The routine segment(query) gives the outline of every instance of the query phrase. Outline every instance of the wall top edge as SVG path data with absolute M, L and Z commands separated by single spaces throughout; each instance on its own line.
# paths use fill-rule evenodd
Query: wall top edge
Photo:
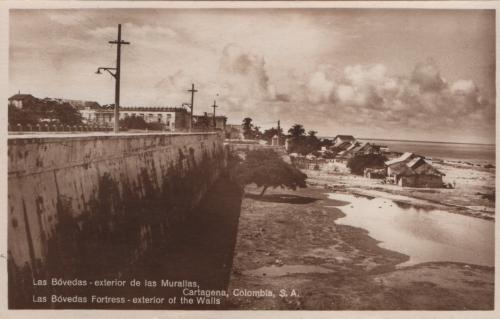
M 120 139 L 125 138 L 129 139 L 139 137 L 166 137 L 189 136 L 214 136 L 219 134 L 216 132 L 196 132 L 194 133 L 129 133 L 107 134 L 105 133 L 89 134 L 30 134 L 12 135 L 8 136 L 8 144 L 13 144 L 31 142 L 52 142 L 82 140 L 105 139 Z

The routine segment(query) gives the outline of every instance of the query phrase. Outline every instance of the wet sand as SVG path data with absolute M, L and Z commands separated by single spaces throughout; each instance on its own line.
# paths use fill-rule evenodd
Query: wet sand
M 243 200 L 232 272 L 229 285 L 230 297 L 226 306 L 232 309 L 297 309 L 320 310 L 438 310 L 493 309 L 494 291 L 494 268 L 451 262 L 428 263 L 397 269 L 396 265 L 408 260 L 409 256 L 379 247 L 377 241 L 369 236 L 366 230 L 345 225 L 339 225 L 335 221 L 344 215 L 338 207 L 326 207 L 340 204 L 326 196 L 333 190 L 313 186 L 296 192 L 281 189 L 269 190 L 263 199 L 253 195 L 246 195 Z M 230 295 L 235 289 L 260 290 L 269 290 L 273 292 L 273 297 L 247 297 Z M 246 187 L 247 194 L 257 194 L 258 190 L 253 187 Z M 280 297 L 283 288 L 288 296 Z M 289 296 L 293 290 L 299 295 Z

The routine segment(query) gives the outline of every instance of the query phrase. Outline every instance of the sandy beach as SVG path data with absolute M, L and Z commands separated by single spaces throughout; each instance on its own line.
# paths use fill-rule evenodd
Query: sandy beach
M 442 163 L 439 167 L 446 175 L 445 182 L 455 182 L 456 189 L 408 189 L 344 173 L 333 173 L 305 170 L 309 177 L 309 188 L 293 191 L 280 189 L 270 190 L 263 198 L 257 197 L 258 190 L 251 186 L 247 186 L 239 222 L 239 227 L 229 291 L 244 287 L 251 290 L 271 290 L 274 297 L 240 297 L 232 295 L 228 301 L 229 308 L 240 309 L 381 310 L 436 310 L 493 309 L 494 291 L 494 267 L 479 266 L 467 263 L 443 262 L 430 262 L 404 267 L 396 266 L 409 260 L 409 256 L 398 252 L 381 248 L 378 241 L 371 237 L 365 229 L 339 224 L 337 220 L 345 216 L 339 202 L 328 198 L 328 194 L 336 192 L 386 198 L 398 202 L 425 207 L 444 209 L 450 212 L 490 220 L 494 219 L 494 201 L 478 194 L 491 194 L 494 190 L 494 170 L 455 163 Z M 290 296 L 291 291 L 299 292 L 297 296 Z

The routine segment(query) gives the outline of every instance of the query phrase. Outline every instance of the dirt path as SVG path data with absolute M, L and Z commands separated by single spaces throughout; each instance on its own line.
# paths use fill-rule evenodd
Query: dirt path
M 230 279 L 228 307 L 238 309 L 307 309 L 311 310 L 406 309 L 424 309 L 428 310 L 443 309 L 492 309 L 494 296 L 494 269 L 453 263 L 427 263 L 397 270 L 393 267 L 409 258 L 404 255 L 378 247 L 376 241 L 368 236 L 366 230 L 338 224 L 334 221 L 344 215 L 338 208 L 324 207 L 335 205 L 335 201 L 328 199 L 321 188 L 309 188 L 297 191 L 269 190 L 264 198 L 248 195 L 243 200 L 232 274 Z M 247 188 L 247 193 L 258 193 L 257 189 Z M 248 297 L 259 294 L 268 296 Z

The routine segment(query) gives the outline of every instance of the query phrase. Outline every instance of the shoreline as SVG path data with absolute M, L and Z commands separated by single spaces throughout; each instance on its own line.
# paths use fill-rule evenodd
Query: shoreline
M 410 259 L 407 255 L 380 247 L 377 240 L 369 236 L 368 231 L 357 227 L 337 224 L 336 220 L 346 215 L 336 206 L 336 201 L 328 198 L 328 189 L 313 186 L 295 191 L 277 189 L 271 190 L 262 198 L 251 194 L 259 193 L 255 187 L 250 186 L 243 201 L 229 290 L 241 288 L 250 289 L 267 289 L 277 292 L 281 289 L 295 287 L 300 293 L 300 297 L 252 298 L 229 297 L 228 309 L 298 309 L 321 310 L 394 310 L 398 309 L 427 310 L 492 309 L 494 290 L 494 267 L 482 266 L 452 262 L 430 262 L 402 267 L 396 266 Z M 292 203 L 282 201 L 282 197 L 298 199 Z M 473 286 L 469 280 L 476 282 Z
M 420 188 L 402 187 L 390 184 L 385 184 L 376 179 L 369 179 L 362 176 L 351 174 L 345 171 L 328 171 L 324 169 L 317 170 L 303 169 L 308 176 L 308 184 L 322 187 L 326 189 L 339 191 L 360 196 L 383 197 L 397 202 L 413 205 L 417 207 L 439 209 L 449 212 L 494 221 L 495 217 L 495 181 L 496 167 L 486 168 L 482 166 L 479 167 L 469 163 L 433 162 L 437 169 L 445 173 L 444 183 L 456 184 L 455 188 Z

